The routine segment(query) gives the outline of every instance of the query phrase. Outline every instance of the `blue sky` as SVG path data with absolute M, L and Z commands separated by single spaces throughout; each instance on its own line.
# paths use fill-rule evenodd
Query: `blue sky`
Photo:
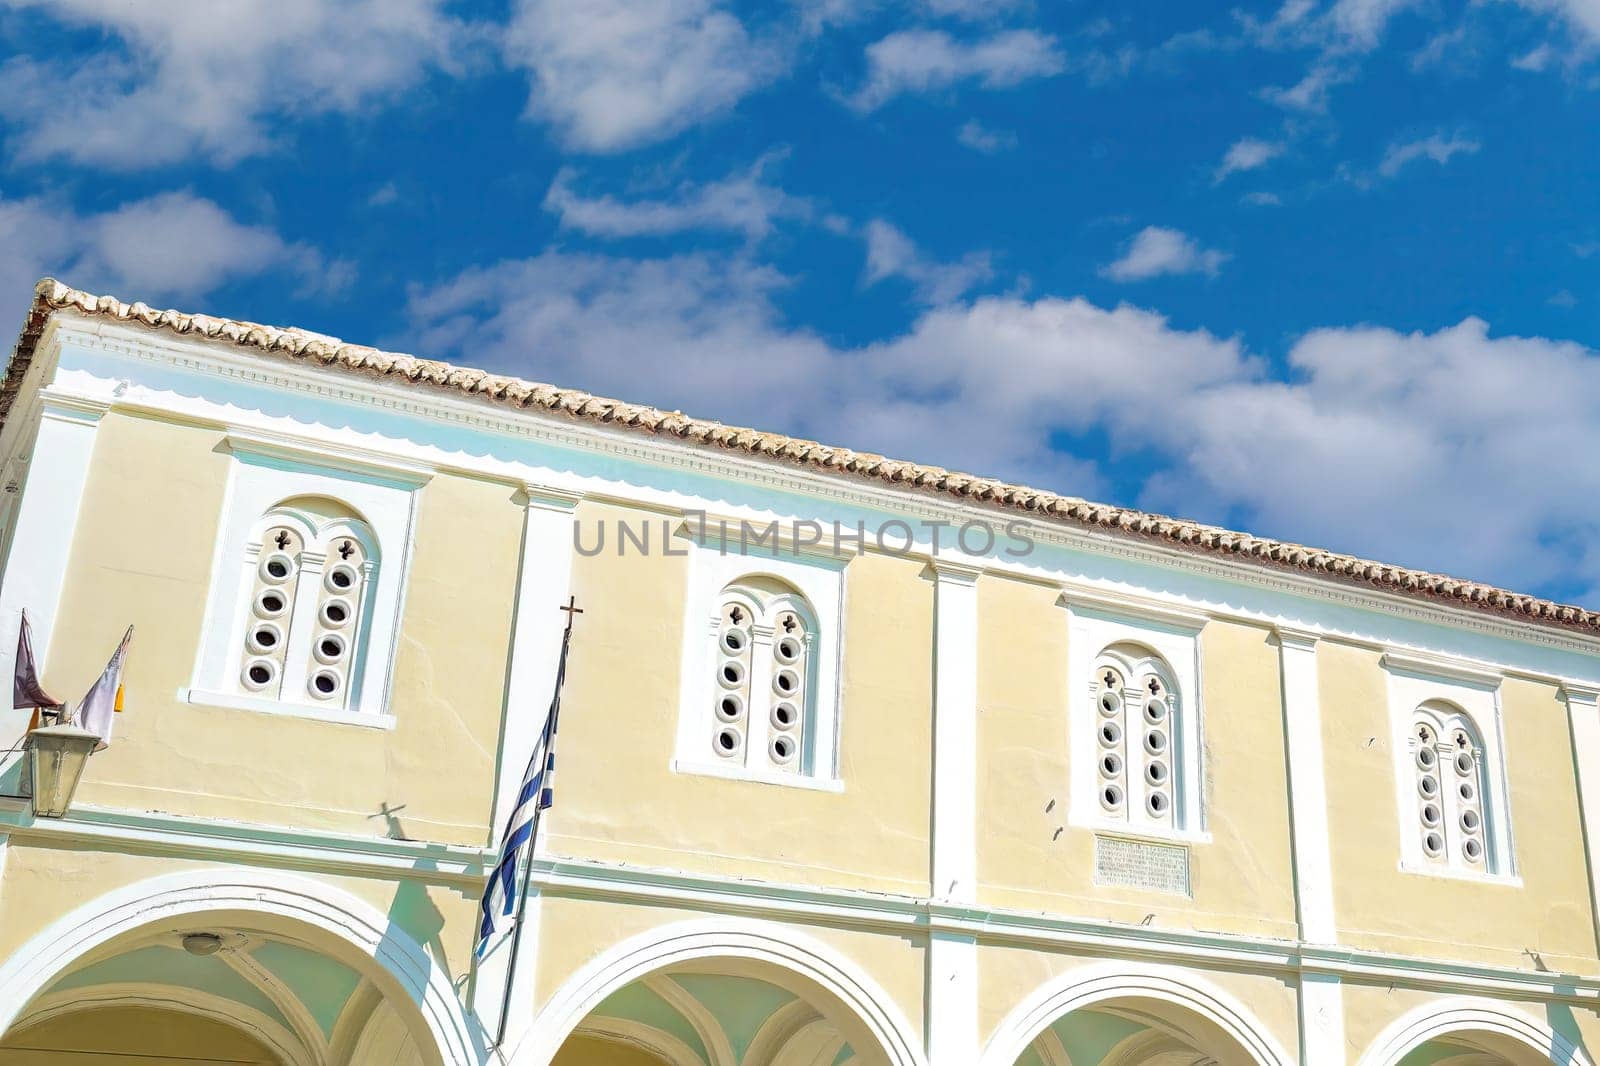
M 521 0 L 472 6 L 434 0 L 0 1 L 0 316 L 17 324 L 33 280 L 44 273 L 132 299 L 280 323 L 647 402 L 1600 605 L 1600 228 L 1600 0 L 1332 0 L 1116 5 L 1077 0 Z

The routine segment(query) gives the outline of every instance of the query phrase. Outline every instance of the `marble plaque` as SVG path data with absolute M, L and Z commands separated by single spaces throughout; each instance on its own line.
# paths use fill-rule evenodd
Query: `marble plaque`
M 1151 842 L 1096 835 L 1095 884 L 1129 887 L 1190 896 L 1189 850 L 1186 846 Z

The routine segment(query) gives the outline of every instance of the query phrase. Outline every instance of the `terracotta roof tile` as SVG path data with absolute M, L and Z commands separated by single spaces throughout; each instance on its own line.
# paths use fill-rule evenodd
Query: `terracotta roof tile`
M 110 296 L 95 296 L 47 278 L 39 283 L 0 386 L 0 426 L 8 415 L 49 316 L 58 309 L 128 322 L 181 335 L 196 335 L 283 358 L 479 397 L 503 406 L 563 413 L 572 418 L 682 439 L 700 445 L 734 451 L 1050 518 L 1066 524 L 1113 532 L 1133 539 L 1170 544 L 1201 554 L 1239 556 L 1268 567 L 1298 571 L 1407 596 L 1566 629 L 1600 631 L 1600 613 L 1486 585 L 1138 511 L 1096 503 L 1022 486 L 747 428 L 734 427 L 548 385 L 343 342 L 321 334 L 124 303 Z

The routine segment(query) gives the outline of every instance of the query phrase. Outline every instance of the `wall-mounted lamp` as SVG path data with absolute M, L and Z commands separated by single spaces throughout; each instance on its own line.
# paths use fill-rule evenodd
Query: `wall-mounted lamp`
M 42 818 L 61 818 L 67 813 L 88 758 L 100 741 L 98 736 L 75 725 L 57 724 L 32 730 L 27 737 L 27 761 L 34 816 Z

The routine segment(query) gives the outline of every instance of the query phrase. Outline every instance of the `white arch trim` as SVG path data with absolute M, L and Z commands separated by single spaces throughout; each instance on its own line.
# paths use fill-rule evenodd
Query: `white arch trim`
M 216 868 L 162 876 L 130 884 L 87 902 L 39 932 L 0 968 L 0 1032 L 7 1031 L 27 1004 L 80 959 L 118 937 L 160 921 L 219 912 L 260 915 L 319 931 L 396 1004 L 414 1009 L 428 1033 L 415 1035 L 419 1043 L 426 1041 L 441 1061 L 453 1065 L 486 1062 L 481 1031 L 464 1012 L 446 974 L 435 966 L 417 942 L 369 904 L 330 884 L 276 871 L 244 868 Z
M 1581 1049 L 1539 1019 L 1498 1002 L 1468 998 L 1451 998 L 1417 1008 L 1403 1016 L 1384 1030 L 1360 1060 L 1360 1066 L 1395 1066 L 1404 1056 L 1432 1039 L 1476 1032 L 1515 1040 L 1561 1066 L 1594 1066 L 1593 1060 Z
M 259 1041 L 279 1057 L 286 1066 L 320 1066 L 320 1060 L 302 1044 L 297 1035 L 259 1010 L 219 995 L 195 989 L 156 984 L 110 983 L 47 994 L 31 1005 L 6 1036 L 19 1035 L 52 1019 L 102 1007 L 145 1008 L 189 1014 L 229 1026 Z
M 670 1066 L 703 1066 L 701 1056 L 681 1039 L 660 1029 L 632 1020 L 600 1016 L 586 1019 L 576 1031 L 574 1035 L 609 1041 L 640 1048 L 663 1060 Z
M 1041 987 L 1008 1015 L 988 1041 L 982 1057 L 982 1066 L 1013 1066 L 1029 1045 L 1058 1019 L 1072 1012 L 1111 1000 L 1134 998 L 1169 1004 L 1189 1012 L 1215 1025 L 1237 1043 L 1256 1066 L 1293 1066 L 1294 1060 L 1253 1020 L 1243 1006 L 1193 973 L 1174 967 L 1137 966 L 1121 963 L 1093 965 L 1067 973 Z
M 773 966 L 818 985 L 851 1012 L 873 1038 L 891 1066 L 927 1066 L 916 1032 L 866 971 L 833 950 L 779 923 L 730 918 L 695 920 L 667 925 L 624 941 L 590 961 L 563 984 L 536 1017 L 526 1040 L 508 1057 L 512 1066 L 548 1066 L 564 1042 L 597 1005 L 617 990 L 663 969 L 709 959 L 734 959 Z

